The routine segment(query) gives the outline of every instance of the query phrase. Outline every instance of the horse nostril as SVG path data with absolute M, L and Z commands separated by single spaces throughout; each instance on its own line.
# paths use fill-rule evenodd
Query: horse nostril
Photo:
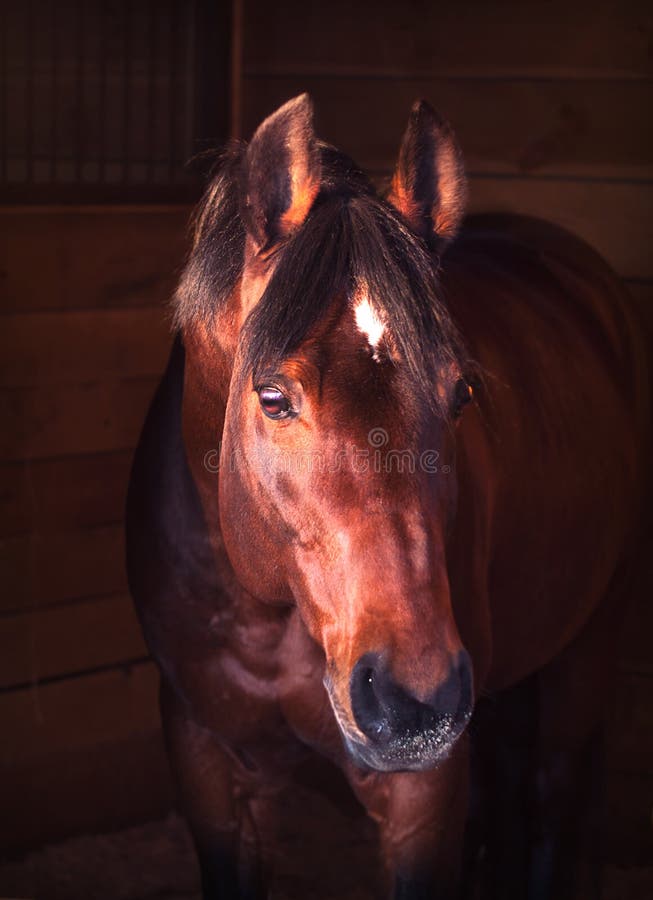
M 385 738 L 389 738 L 391 733 L 389 715 L 383 696 L 383 689 L 379 675 L 381 667 L 379 658 L 375 654 L 369 653 L 360 658 L 353 671 L 350 686 L 350 690 L 353 713 L 358 726 L 366 736 L 377 743 L 382 743 Z
M 460 733 L 471 714 L 473 702 L 473 685 L 471 661 L 466 651 L 462 650 L 457 659 L 452 663 L 449 675 L 426 702 L 420 701 L 395 681 L 389 669 L 377 654 L 369 653 L 360 658 L 353 670 L 350 685 L 350 692 L 353 716 L 360 730 L 371 741 L 379 746 L 404 737 L 439 731 L 443 728 Z

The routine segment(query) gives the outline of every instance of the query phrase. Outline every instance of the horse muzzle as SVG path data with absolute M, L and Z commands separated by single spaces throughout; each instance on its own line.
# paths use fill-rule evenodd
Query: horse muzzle
M 383 658 L 373 653 L 366 654 L 358 660 L 353 670 L 350 682 L 351 709 L 360 736 L 345 732 L 347 746 L 354 759 L 365 766 L 380 771 L 425 770 L 433 767 L 447 757 L 471 718 L 473 707 L 473 680 L 471 659 L 465 650 L 461 650 L 451 664 L 447 677 L 427 699 L 419 699 L 395 680 Z

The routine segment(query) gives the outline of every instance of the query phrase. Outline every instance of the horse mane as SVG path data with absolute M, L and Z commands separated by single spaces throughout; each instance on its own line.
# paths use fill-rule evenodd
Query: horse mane
M 242 143 L 232 142 L 217 158 L 211 169 L 212 179 L 193 215 L 191 222 L 193 241 L 191 251 L 172 302 L 174 327 L 180 331 L 204 321 L 211 321 L 219 308 L 230 296 L 242 274 L 246 232 L 239 213 L 239 174 L 245 147 Z
M 370 182 L 343 153 L 322 144 L 323 181 L 319 195 L 302 227 L 278 249 L 279 261 L 264 294 L 245 322 L 244 363 L 251 371 L 255 382 L 263 368 L 277 365 L 300 347 L 337 297 L 350 297 L 363 284 L 371 303 L 386 325 L 416 391 L 441 414 L 446 415 L 446 403 L 434 389 L 443 370 L 452 365 L 464 369 L 465 355 L 461 339 L 438 290 L 437 261 L 423 242 L 413 234 L 393 207 L 377 195 Z M 194 245 L 174 299 L 174 323 L 180 330 L 200 321 L 210 321 L 232 293 L 242 273 L 246 233 L 239 213 L 240 177 L 244 146 L 235 144 L 220 159 L 217 171 L 194 218 Z

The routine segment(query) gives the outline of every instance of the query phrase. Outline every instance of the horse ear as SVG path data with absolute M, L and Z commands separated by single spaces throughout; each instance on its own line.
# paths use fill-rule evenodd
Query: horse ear
M 302 94 L 286 103 L 264 121 L 256 131 L 247 149 L 244 161 L 242 192 L 242 215 L 247 228 L 260 250 L 268 249 L 287 237 L 303 223 L 319 191 L 321 170 L 320 154 L 313 128 L 313 106 L 308 94 Z
M 466 197 L 466 184 L 461 152 L 449 124 L 440 117 L 425 100 L 419 100 L 413 105 L 408 125 L 401 144 L 398 161 L 387 199 L 398 210 L 414 232 L 426 240 L 429 245 L 436 246 L 450 240 L 455 234 L 463 215 Z

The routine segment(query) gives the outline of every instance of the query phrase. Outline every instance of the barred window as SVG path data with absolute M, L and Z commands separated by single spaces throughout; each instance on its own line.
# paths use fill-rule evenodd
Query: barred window
M 194 191 L 194 176 L 185 166 L 187 160 L 205 148 L 222 142 L 228 135 L 230 12 L 228 0 L 8 0 L 0 5 L 0 186 L 4 199 L 17 202 L 65 197 L 77 200 L 166 199 Z

